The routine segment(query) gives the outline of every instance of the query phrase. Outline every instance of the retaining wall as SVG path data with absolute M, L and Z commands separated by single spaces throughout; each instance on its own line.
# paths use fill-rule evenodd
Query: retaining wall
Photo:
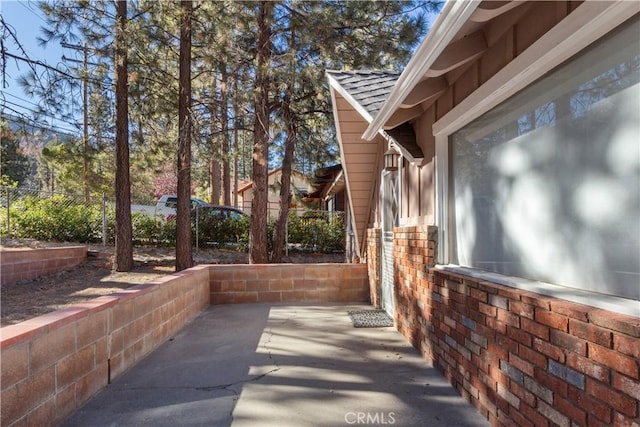
M 367 264 L 287 264 L 245 265 L 234 264 L 230 265 L 214 265 L 210 267 L 211 295 L 211 304 L 245 303 L 315 302 L 362 302 L 369 301 L 369 290 L 367 268 Z
M 1 368 L 0 425 L 56 425 L 85 403 L 112 380 L 134 365 L 174 334 L 210 304 L 250 302 L 356 302 L 368 300 L 367 266 L 363 264 L 319 264 L 235 265 L 203 265 L 110 295 L 101 297 L 0 329 L 0 364 Z
M 174 334 L 209 304 L 209 270 L 207 266 L 199 266 L 107 296 L 101 297 L 0 329 L 1 368 L 0 425 L 54 425 L 66 418 L 115 378 L 139 361 Z
M 30 280 L 44 275 L 53 274 L 76 266 L 86 261 L 87 257 L 87 246 L 68 246 L 64 247 L 49 248 L 4 250 L 0 251 L 0 284 L 8 284 L 17 282 L 21 280 Z

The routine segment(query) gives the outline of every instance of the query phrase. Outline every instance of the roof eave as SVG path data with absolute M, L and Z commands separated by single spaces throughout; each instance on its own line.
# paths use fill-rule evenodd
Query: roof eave
M 371 121 L 362 138 L 370 141 L 382 130 L 385 124 L 413 89 L 422 79 L 425 74 L 471 16 L 479 4 L 481 0 L 463 1 L 447 0 L 446 4 L 436 20 L 424 41 L 420 45 L 402 73 L 382 107 Z

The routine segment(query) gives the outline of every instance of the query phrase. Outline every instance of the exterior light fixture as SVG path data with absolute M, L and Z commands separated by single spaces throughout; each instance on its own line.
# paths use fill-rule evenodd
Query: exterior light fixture
M 400 154 L 391 146 L 384 154 L 384 169 L 387 171 L 398 171 L 398 165 Z

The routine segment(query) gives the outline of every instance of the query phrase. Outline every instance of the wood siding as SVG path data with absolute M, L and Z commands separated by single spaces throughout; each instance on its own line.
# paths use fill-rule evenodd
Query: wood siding
M 378 200 L 373 194 L 378 194 L 378 183 L 381 170 L 380 160 L 386 143 L 380 136 L 372 141 L 366 141 L 361 138 L 369 123 L 339 94 L 335 93 L 335 110 L 338 116 L 338 120 L 336 124 L 342 157 L 343 170 L 354 222 L 358 245 L 358 251 L 363 251 L 366 238 L 366 229 L 376 220 L 374 214 L 374 207 Z

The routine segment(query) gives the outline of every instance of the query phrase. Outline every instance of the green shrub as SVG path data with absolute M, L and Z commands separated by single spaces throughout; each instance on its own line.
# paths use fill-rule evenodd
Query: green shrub
M 245 250 L 248 248 L 249 230 L 249 217 L 229 218 L 223 218 L 213 215 L 203 215 L 197 217 L 197 223 L 195 216 L 192 216 L 192 237 L 195 241 L 197 232 L 198 245 L 201 247 L 206 246 L 211 246 L 220 247 L 230 245 L 236 246 L 239 250 Z
M 87 243 L 100 241 L 101 233 L 102 213 L 99 205 L 88 205 L 78 204 L 74 199 L 59 195 L 47 198 L 41 198 L 29 196 L 15 202 L 9 207 L 9 219 L 10 227 L 8 234 L 15 237 L 54 241 L 66 241 Z

